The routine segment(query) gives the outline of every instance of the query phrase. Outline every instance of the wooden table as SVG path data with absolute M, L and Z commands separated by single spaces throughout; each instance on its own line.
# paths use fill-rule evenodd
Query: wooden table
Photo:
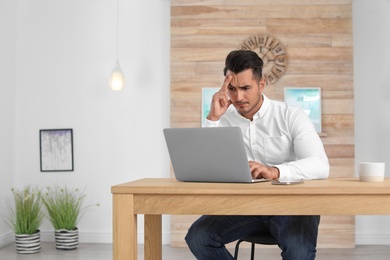
M 390 215 L 390 178 L 385 178 L 385 182 L 375 183 L 360 182 L 357 178 L 332 178 L 325 180 L 306 181 L 302 184 L 289 186 L 273 185 L 269 182 L 248 184 L 206 183 L 195 183 L 179 182 L 174 179 L 164 178 L 160 179 L 143 179 L 113 186 L 111 190 L 113 194 L 113 260 L 137 259 L 137 214 L 144 214 L 145 228 L 144 247 L 145 259 L 157 260 L 162 259 L 162 229 L 161 214 L 180 215 L 205 215 L 343 215 Z

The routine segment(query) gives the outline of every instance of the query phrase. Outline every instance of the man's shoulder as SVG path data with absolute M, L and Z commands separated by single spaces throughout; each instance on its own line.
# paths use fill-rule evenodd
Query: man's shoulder
M 270 99 L 269 98 L 270 106 L 271 106 L 275 109 L 281 110 L 298 111 L 300 110 L 300 108 L 289 105 L 286 102 L 278 100 Z

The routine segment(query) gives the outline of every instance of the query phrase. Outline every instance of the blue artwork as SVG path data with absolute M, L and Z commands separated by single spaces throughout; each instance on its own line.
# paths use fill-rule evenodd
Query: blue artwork
M 301 108 L 309 117 L 314 125 L 315 128 L 318 133 L 322 133 L 321 110 L 321 88 L 284 88 L 284 101 L 289 105 Z
M 210 107 L 213 95 L 221 89 L 219 88 L 202 88 L 202 126 L 204 123 L 205 119 L 209 113 L 210 109 Z

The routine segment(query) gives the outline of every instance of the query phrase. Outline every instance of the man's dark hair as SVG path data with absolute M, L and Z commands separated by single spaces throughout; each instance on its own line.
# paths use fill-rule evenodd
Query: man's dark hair
M 253 74 L 255 79 L 259 80 L 262 78 L 262 74 L 263 62 L 256 52 L 249 50 L 235 50 L 230 52 L 226 58 L 224 72 L 225 77 L 228 69 L 229 70 L 236 74 L 244 71 L 248 69 L 253 69 Z

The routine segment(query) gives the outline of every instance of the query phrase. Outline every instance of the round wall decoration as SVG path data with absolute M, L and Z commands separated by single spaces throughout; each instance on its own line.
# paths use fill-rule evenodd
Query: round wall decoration
M 287 68 L 287 55 L 284 47 L 279 41 L 272 37 L 267 35 L 256 35 L 250 37 L 243 41 L 243 43 L 237 48 L 239 49 L 256 51 L 262 59 L 264 63 L 263 68 L 263 74 L 268 84 L 274 84 L 285 72 Z

